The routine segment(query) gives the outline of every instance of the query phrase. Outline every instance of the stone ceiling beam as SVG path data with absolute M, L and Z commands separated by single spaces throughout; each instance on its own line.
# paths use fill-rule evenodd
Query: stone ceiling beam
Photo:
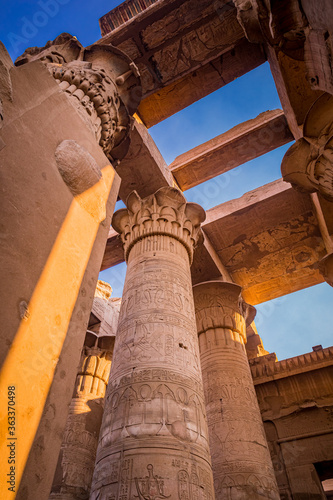
M 143 98 L 138 110 L 141 118 L 148 128 L 166 119 L 197 101 L 247 73 L 262 64 L 267 60 L 261 47 L 250 43 L 246 39 L 242 39 L 239 43 L 216 58 L 203 65 L 185 76 L 162 88 L 157 92 Z
M 254 305 L 322 282 L 323 279 L 318 270 L 318 262 L 322 259 L 326 252 L 310 196 L 297 192 L 280 179 L 246 194 L 238 199 L 227 202 L 207 211 L 207 218 L 203 226 L 221 260 L 230 274 L 234 282 L 242 286 L 247 301 Z M 333 205 L 327 202 L 322 204 L 326 220 L 331 221 L 328 227 L 328 232 L 333 233 Z
M 297 66 L 302 65 L 301 61 L 291 60 L 281 52 L 276 52 L 274 48 L 269 45 L 266 46 L 267 57 L 281 103 L 290 129 L 296 140 L 302 137 L 302 132 L 301 125 L 305 118 L 303 103 L 310 102 L 305 106 L 307 110 L 318 96 L 313 97 L 312 93 L 303 77 L 302 84 L 298 83 L 300 72 Z M 290 69 L 284 67 L 283 60 L 287 63 L 289 59 Z M 288 78 L 292 81 L 294 83 L 288 83 Z M 294 92 L 296 87 L 299 93 Z
M 229 201 L 207 211 L 207 218 L 203 225 L 204 232 L 207 237 L 206 244 L 198 247 L 194 255 L 194 260 L 191 271 L 193 284 L 213 279 L 230 276 L 231 280 L 243 287 L 245 300 L 254 305 L 323 282 L 323 279 L 318 269 L 318 262 L 327 254 L 310 196 L 296 192 L 289 184 L 280 179 L 245 194 L 241 198 Z M 102 270 L 121 262 L 119 242 L 114 234 L 110 233 L 103 261 Z M 333 204 L 321 198 L 321 205 L 329 234 L 333 235 Z
M 322 207 L 317 193 L 312 193 L 310 194 L 314 209 L 318 222 L 319 229 L 326 248 L 328 254 L 333 253 L 333 244 L 332 237 L 330 236 L 326 220 L 325 219 Z
M 115 20 L 118 15 L 116 9 L 102 17 L 100 21 L 103 37 L 96 44 L 110 43 L 127 53 L 134 61 L 140 71 L 143 91 L 143 99 L 139 111 L 140 117 L 148 128 L 161 121 L 265 62 L 266 56 L 261 46 L 252 44 L 246 40 L 244 33 L 237 19 L 237 11 L 231 2 L 211 2 L 211 0 L 173 0 L 165 1 L 161 0 L 114 29 Z M 134 7 L 130 1 L 130 8 Z
M 279 110 L 263 112 L 255 118 L 242 123 L 228 131 L 200 145 L 177 157 L 169 167 L 181 189 L 186 190 L 195 186 L 242 164 L 277 148 L 293 140 L 293 136 L 288 125 L 283 111 Z
M 124 262 L 124 257 L 123 246 L 117 232 L 111 227 L 110 228 L 108 238 L 103 259 L 101 267 L 101 271 L 107 269 L 123 262 Z
M 129 151 L 117 167 L 117 173 L 122 179 L 119 196 L 125 203 L 129 194 L 134 190 L 143 198 L 153 193 L 162 187 L 171 186 L 175 184 L 173 176 L 153 139 L 144 125 L 135 120 L 131 133 L 131 141 Z

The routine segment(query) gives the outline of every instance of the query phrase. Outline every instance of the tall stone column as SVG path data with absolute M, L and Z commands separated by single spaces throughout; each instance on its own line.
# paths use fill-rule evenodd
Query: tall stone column
M 128 266 L 116 339 L 113 363 L 107 393 L 92 488 L 91 500 L 173 499 L 188 500 L 214 498 L 207 429 L 190 271 L 194 246 L 200 236 L 200 224 L 204 219 L 204 211 L 196 204 L 188 203 L 180 192 L 173 188 L 162 188 L 153 195 L 142 200 L 133 192 L 127 200 L 128 209 L 119 210 L 113 217 L 113 226 L 122 236 Z
M 193 287 L 199 342 L 201 364 L 204 386 L 216 498 L 228 500 L 280 499 L 263 425 L 245 349 L 246 335 L 246 320 L 250 323 L 254 319 L 255 309 L 244 302 L 241 295 L 241 287 L 235 284 L 218 281 L 214 281 L 199 284 Z
M 86 337 L 85 345 L 83 348 L 73 396 L 69 409 L 65 431 L 51 492 L 50 500 L 81 500 L 88 499 L 93 474 L 100 428 L 102 419 L 104 403 L 104 397 L 110 371 L 114 341 L 114 337 L 99 337 L 89 332 Z
M 132 117 L 140 100 L 140 83 L 137 70 L 130 59 L 118 49 L 108 46 L 95 45 L 85 49 L 74 36 L 62 34 L 44 47 L 28 49 L 14 65 L 0 42 L 0 88 L 1 248 L 2 274 L 0 288 L 1 317 L 6 327 L 0 334 L 1 351 L 0 406 L 6 408 L 8 400 L 8 387 L 12 387 L 17 407 L 15 436 L 10 436 L 8 425 L 0 428 L 0 469 L 5 475 L 11 471 L 7 458 L 7 438 L 13 437 L 19 442 L 15 459 L 15 486 L 12 491 L 17 500 L 47 499 L 51 487 L 81 351 L 114 207 L 118 194 L 120 179 L 114 168 L 125 155 L 129 146 Z M 7 483 L 0 480 L 0 499 L 9 495 Z

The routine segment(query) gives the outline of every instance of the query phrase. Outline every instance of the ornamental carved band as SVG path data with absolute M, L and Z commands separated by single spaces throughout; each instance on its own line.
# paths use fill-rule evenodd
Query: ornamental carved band
M 120 233 L 124 246 L 125 256 L 126 262 L 130 251 L 137 241 L 149 236 L 160 235 L 169 236 L 181 242 L 186 249 L 192 264 L 194 247 L 202 236 L 200 224 L 205 218 L 205 212 L 200 206 L 194 203 L 187 203 L 185 198 L 179 190 L 175 188 L 166 187 L 160 189 L 153 195 L 142 200 L 135 191 L 130 194 L 127 200 L 127 205 L 128 209 L 121 209 L 114 214 L 112 224 L 115 230 Z
M 132 61 L 120 50 L 110 45 L 93 45 L 87 48 L 83 48 L 76 38 L 64 32 L 52 42 L 48 42 L 45 47 L 40 48 L 36 47 L 28 48 L 23 55 L 16 60 L 16 66 L 38 60 L 42 61 L 61 88 L 65 92 L 69 99 L 93 134 L 112 164 L 124 157 L 129 147 L 130 139 L 131 116 L 136 110 L 141 100 L 141 89 L 138 69 Z
M 128 264 L 109 383 L 107 388 L 105 405 L 92 488 L 91 500 L 128 500 L 139 499 L 159 500 L 167 498 L 174 500 L 214 499 L 213 482 L 209 451 L 208 436 L 190 272 L 193 247 L 200 235 L 200 223 L 204 218 L 204 212 L 198 205 L 187 204 L 182 194 L 174 188 L 162 188 L 154 195 L 142 200 L 134 192 L 128 199 L 128 209 L 118 211 L 113 217 L 113 227 L 122 234 Z
M 241 295 L 241 287 L 235 284 L 218 281 L 214 281 L 199 284 L 193 287 L 199 342 L 201 364 L 205 396 L 215 491 L 216 498 L 241 500 L 246 498 L 253 500 L 268 499 L 275 500 L 279 499 L 279 495 L 253 382 L 245 350 L 246 326 L 254 319 L 255 309 L 244 302 Z

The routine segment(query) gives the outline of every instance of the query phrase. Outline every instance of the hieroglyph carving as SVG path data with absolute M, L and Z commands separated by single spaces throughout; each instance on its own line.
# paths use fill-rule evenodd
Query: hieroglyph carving
M 41 60 L 59 85 L 69 98 L 71 103 L 77 110 L 96 138 L 111 163 L 124 157 L 129 147 L 129 137 L 131 122 L 131 116 L 136 110 L 141 100 L 141 90 L 138 70 L 134 63 L 121 51 L 110 45 L 93 45 L 85 49 L 76 38 L 64 32 L 52 42 L 48 42 L 44 48 L 35 47 L 27 49 L 24 54 L 17 59 L 16 66 L 36 60 Z
M 203 283 L 193 287 L 200 351 L 200 355 L 204 386 L 214 480 L 216 498 L 237 499 L 249 498 L 253 499 L 268 498 L 273 500 L 279 497 L 262 421 L 245 349 L 246 335 L 246 326 L 254 320 L 255 309 L 244 302 L 241 295 L 241 287 L 232 283 L 216 281 Z
M 162 188 L 152 196 L 142 200 L 133 192 L 127 200 L 128 208 L 117 212 L 113 219 L 113 226 L 121 234 L 128 266 L 116 339 L 114 358 L 108 386 L 93 483 L 91 500 L 105 500 L 111 498 L 155 500 L 167 498 L 177 499 L 214 498 L 212 476 L 210 463 L 207 427 L 191 284 L 190 269 L 194 246 L 200 238 L 200 223 L 204 218 L 204 211 L 196 204 L 187 204 L 182 194 L 175 188 Z M 122 493 L 122 473 L 111 477 L 110 470 L 114 470 L 115 463 L 130 459 L 131 465 L 127 476 L 126 493 Z

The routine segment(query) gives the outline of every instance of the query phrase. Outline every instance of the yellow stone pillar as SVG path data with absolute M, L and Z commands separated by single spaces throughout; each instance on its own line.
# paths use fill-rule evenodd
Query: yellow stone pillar
M 240 500 L 244 499 L 259 500 L 268 499 L 275 500 L 280 498 L 254 387 L 245 348 L 246 336 L 246 321 L 250 322 L 254 319 L 255 309 L 244 302 L 241 295 L 241 287 L 235 284 L 219 281 L 212 281 L 199 284 L 193 287 L 201 364 L 205 395 L 216 499 Z
M 128 266 L 116 339 L 114 356 L 107 393 L 92 488 L 91 500 L 173 499 L 192 500 L 201 498 L 214 499 L 213 482 L 210 460 L 208 438 L 190 272 L 194 246 L 201 234 L 200 225 L 205 216 L 202 207 L 187 202 L 181 193 L 175 188 L 163 188 L 142 201 L 135 192 L 131 194 L 127 202 L 128 209 L 119 210 L 113 217 L 113 226 L 122 236 Z
M 0 303 L 4 305 L 1 316 L 6 327 L 1 334 L 0 373 L 0 405 L 3 411 L 0 428 L 0 467 L 4 478 L 11 477 L 10 483 L 0 480 L 0 499 L 32 500 L 48 498 L 59 452 L 86 327 L 121 179 L 113 168 L 125 155 L 129 146 L 132 118 L 140 99 L 140 83 L 136 67 L 124 53 L 109 46 L 92 46 L 86 49 L 70 34 L 62 34 L 44 47 L 29 49 L 13 66 L 8 54 L 0 42 L 0 132 L 2 263 Z M 9 457 L 7 443 L 12 443 Z

